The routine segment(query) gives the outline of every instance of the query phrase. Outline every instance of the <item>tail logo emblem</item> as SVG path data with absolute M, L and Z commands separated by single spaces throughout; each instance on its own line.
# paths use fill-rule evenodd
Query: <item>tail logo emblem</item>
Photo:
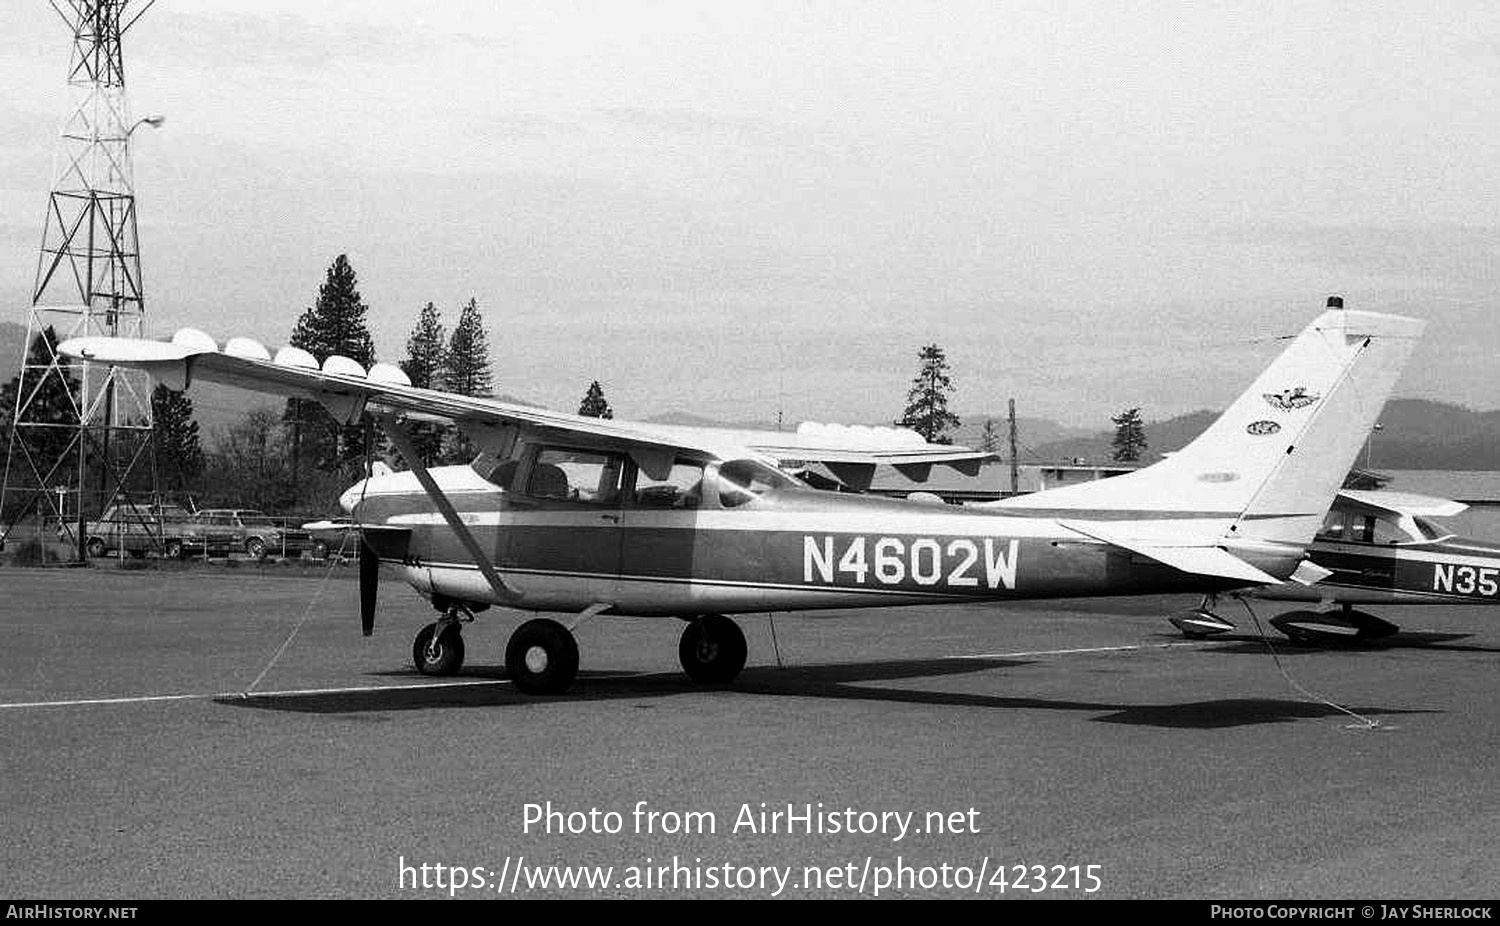
M 1277 422 L 1266 420 L 1260 420 L 1251 423 L 1245 427 L 1248 434 L 1260 436 L 1275 434 L 1281 430 L 1281 426 Z
M 1308 394 L 1305 387 L 1300 386 L 1278 393 L 1267 393 L 1263 394 L 1264 399 L 1274 408 L 1284 411 L 1289 411 L 1306 407 L 1318 401 L 1321 396 Z

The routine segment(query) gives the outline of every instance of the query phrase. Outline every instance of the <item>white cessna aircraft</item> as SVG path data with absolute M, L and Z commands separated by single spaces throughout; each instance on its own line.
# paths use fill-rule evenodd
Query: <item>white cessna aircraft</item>
M 413 469 L 369 477 L 340 499 L 362 529 L 362 625 L 371 631 L 378 561 L 395 565 L 442 616 L 416 635 L 413 657 L 422 673 L 451 674 L 463 662 L 461 624 L 489 605 L 578 615 L 663 616 L 686 621 L 678 652 L 688 676 L 703 683 L 727 683 L 747 659 L 744 635 L 726 614 L 1137 593 L 1216 592 L 1324 575 L 1303 556 L 1425 324 L 1417 319 L 1334 308 L 1316 318 L 1206 433 L 1180 452 L 1134 473 L 968 509 L 812 490 L 776 468 L 778 459 L 821 460 L 856 474 L 884 461 L 918 472 L 936 462 L 975 467 L 985 455 L 923 443 L 899 446 L 852 431 L 785 433 L 688 429 L 583 417 L 411 387 L 397 368 L 381 363 L 368 370 L 346 357 L 315 358 L 291 347 L 275 354 L 244 338 L 220 346 L 204 333 L 184 328 L 169 342 L 83 337 L 59 345 L 65 355 L 141 369 L 178 390 L 202 380 L 317 400 L 342 422 L 372 411 Z M 570 628 L 548 617 L 524 622 L 509 639 L 505 665 L 517 688 L 532 693 L 562 693 L 577 675 L 578 648 Z M 471 465 L 424 468 L 411 446 L 406 419 L 454 421 L 482 452 Z

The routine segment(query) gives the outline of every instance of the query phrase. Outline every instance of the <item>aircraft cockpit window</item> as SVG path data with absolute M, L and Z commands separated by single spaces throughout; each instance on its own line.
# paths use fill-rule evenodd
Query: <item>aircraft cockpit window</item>
M 538 498 L 563 500 L 602 505 L 618 505 L 625 459 L 622 455 L 546 448 L 538 454 L 527 484 L 526 494 Z
M 752 460 L 745 459 L 726 462 L 719 467 L 718 489 L 721 504 L 727 508 L 738 507 L 771 490 L 798 487 L 797 481 L 776 469 Z
M 665 480 L 653 480 L 643 471 L 638 472 L 634 492 L 635 506 L 642 508 L 665 509 L 694 509 L 699 507 L 701 500 L 704 463 L 678 460 L 674 463 Z
M 1377 544 L 1393 544 L 1407 542 L 1412 539 L 1395 521 L 1387 518 L 1374 518 L 1371 527 L 1371 533 L 1370 542 Z
M 1424 540 L 1436 540 L 1453 535 L 1453 531 L 1439 523 L 1426 518 L 1416 517 L 1414 521 L 1419 533 Z
M 1393 519 L 1366 514 L 1331 512 L 1315 539 L 1327 541 L 1386 545 L 1409 542 L 1414 538 Z

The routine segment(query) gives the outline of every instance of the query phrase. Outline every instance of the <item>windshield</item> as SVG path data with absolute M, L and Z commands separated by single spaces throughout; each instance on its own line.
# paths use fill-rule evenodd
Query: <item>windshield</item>
M 1414 522 L 1422 538 L 1426 540 L 1435 540 L 1450 536 L 1456 533 L 1439 522 L 1432 519 L 1420 517 L 1415 517 Z
M 795 479 L 768 465 L 750 459 L 742 459 L 724 463 L 719 467 L 718 482 L 720 502 L 726 508 L 738 507 L 771 490 L 795 488 L 801 486 Z

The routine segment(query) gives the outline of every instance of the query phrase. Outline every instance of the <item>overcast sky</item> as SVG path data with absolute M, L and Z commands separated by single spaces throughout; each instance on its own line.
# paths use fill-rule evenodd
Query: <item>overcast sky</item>
M 358 274 L 381 357 L 398 360 L 420 305 L 433 300 L 451 323 L 471 295 L 487 313 L 498 390 L 571 410 L 594 378 L 624 418 L 678 409 L 726 419 L 759 418 L 877 421 L 898 415 L 922 344 L 941 343 L 952 362 L 958 411 L 1001 410 L 1012 395 L 1023 413 L 1102 428 L 1121 407 L 1141 405 L 1148 420 L 1229 402 L 1275 349 L 1254 339 L 1298 330 L 1337 292 L 1353 307 L 1420 315 L 1433 323 L 1397 393 L 1495 409 L 1500 399 L 1500 7 L 1486 2 L 1217 4 L 1060 2 L 566 3 L 160 0 L 125 39 L 131 110 L 168 117 L 160 132 L 137 131 L 133 146 L 150 329 L 164 337 L 183 324 L 282 344 L 337 254 L 347 252 Z M 67 31 L 44 0 L 5 0 L 0 14 L 0 300 L 24 323 L 59 127 L 66 110 Z

